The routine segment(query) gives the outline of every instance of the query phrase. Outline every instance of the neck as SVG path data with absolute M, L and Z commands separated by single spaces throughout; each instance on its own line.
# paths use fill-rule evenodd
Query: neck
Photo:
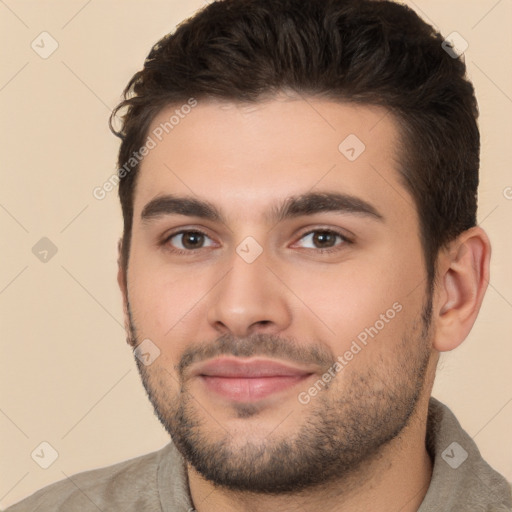
M 357 470 L 323 486 L 292 495 L 266 495 L 235 491 L 214 486 L 211 482 L 207 481 L 192 468 L 187 466 L 189 485 L 192 499 L 197 512 L 262 512 L 270 510 L 279 510 L 283 512 L 312 512 L 321 509 L 326 512 L 355 512 L 371 510 L 375 512 L 416 512 L 424 498 L 430 482 L 432 471 L 432 463 L 425 446 L 428 398 L 419 403 L 409 423 L 397 437 L 385 445 L 371 460 L 360 466 Z

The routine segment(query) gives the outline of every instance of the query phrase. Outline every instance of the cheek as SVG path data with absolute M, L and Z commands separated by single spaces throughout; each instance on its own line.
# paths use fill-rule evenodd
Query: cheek
M 380 346 L 387 347 L 400 343 L 405 327 L 417 318 L 423 304 L 425 289 L 425 274 L 421 265 L 392 251 L 380 253 L 379 257 L 355 258 L 337 265 L 326 266 L 320 271 L 297 270 L 289 275 L 290 287 L 303 302 L 300 307 L 307 318 L 315 319 L 318 326 L 322 328 L 323 337 L 334 354 L 339 355 L 349 350 L 354 340 L 358 340 L 362 346 L 370 347 L 370 341 L 380 340 Z
M 133 319 L 139 331 L 139 335 L 157 339 L 161 339 L 184 317 L 194 304 L 201 296 L 200 292 L 201 280 L 191 277 L 188 271 L 177 272 L 164 265 L 156 258 L 147 257 L 140 251 L 135 250 L 131 256 L 128 274 L 128 293 Z

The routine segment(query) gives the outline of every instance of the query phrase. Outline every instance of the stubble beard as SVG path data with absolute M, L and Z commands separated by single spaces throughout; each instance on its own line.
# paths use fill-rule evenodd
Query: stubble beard
M 324 389 L 302 409 L 295 411 L 297 428 L 295 432 L 284 432 L 280 435 L 278 428 L 262 441 L 255 442 L 249 438 L 242 443 L 235 442 L 229 432 L 213 424 L 217 434 L 212 440 L 212 417 L 204 411 L 189 391 L 189 381 L 182 379 L 191 358 L 184 356 L 177 368 L 180 381 L 179 392 L 169 397 L 169 391 L 174 377 L 167 369 L 146 367 L 136 358 L 143 384 L 157 416 L 185 460 L 206 479 L 229 490 L 269 495 L 295 494 L 353 476 L 365 464 L 378 457 L 383 448 L 403 431 L 415 412 L 423 390 L 431 353 L 430 346 L 430 329 L 431 301 L 429 298 L 422 312 L 422 318 L 412 325 L 386 359 L 361 368 L 360 373 L 341 371 L 344 382 L 337 396 L 333 396 L 334 386 Z M 209 347 L 211 354 L 252 355 L 273 355 L 287 351 L 286 342 L 278 338 L 260 334 L 241 341 L 228 335 L 222 337 Z M 238 418 L 250 418 L 258 414 L 259 408 L 251 403 L 232 406 Z M 137 339 L 135 325 L 130 317 L 132 340 Z M 318 359 L 318 353 L 313 351 L 309 357 Z M 283 419 L 276 414 L 276 425 Z

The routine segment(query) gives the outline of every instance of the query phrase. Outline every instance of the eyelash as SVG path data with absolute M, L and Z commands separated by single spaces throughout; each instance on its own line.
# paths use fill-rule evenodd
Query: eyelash
M 163 245 L 167 247 L 168 245 L 168 250 L 173 253 L 178 255 L 193 256 L 197 254 L 197 252 L 204 248 L 195 249 L 189 250 L 178 249 L 171 246 L 169 242 L 173 238 L 179 235 L 190 233 L 199 234 L 204 236 L 210 238 L 205 232 L 198 229 L 188 229 L 186 230 L 182 230 L 172 233 L 163 240 Z
M 325 233 L 335 235 L 341 239 L 341 243 L 338 244 L 332 247 L 324 248 L 312 248 L 314 249 L 306 248 L 302 248 L 308 251 L 314 251 L 321 254 L 327 254 L 337 252 L 341 250 L 344 245 L 352 244 L 353 242 L 347 236 L 336 230 L 324 228 L 315 228 L 317 229 L 312 229 L 302 234 L 299 238 L 299 241 L 309 235 L 316 233 Z
M 332 234 L 338 237 L 343 241 L 341 243 L 329 248 L 317 248 L 313 249 L 307 248 L 305 250 L 309 251 L 313 250 L 322 254 L 331 253 L 339 251 L 343 245 L 354 243 L 349 238 L 340 232 L 332 229 L 322 228 L 315 228 L 304 233 L 298 238 L 300 240 L 314 233 L 325 233 Z M 197 254 L 197 252 L 204 248 L 192 249 L 186 250 L 174 248 L 169 243 L 171 239 L 179 235 L 190 233 L 198 234 L 210 238 L 207 233 L 199 229 L 188 229 L 186 230 L 181 230 L 170 234 L 163 240 L 162 245 L 167 246 L 169 251 L 177 255 L 193 256 Z

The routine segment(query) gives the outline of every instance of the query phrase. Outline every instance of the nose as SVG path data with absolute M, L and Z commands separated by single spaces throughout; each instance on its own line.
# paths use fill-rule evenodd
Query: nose
M 276 276 L 275 270 L 271 271 L 268 267 L 268 262 L 263 253 L 254 262 L 248 263 L 235 252 L 231 260 L 230 270 L 217 285 L 210 296 L 210 303 L 208 307 L 208 322 L 221 334 L 230 333 L 239 337 L 244 337 L 258 332 L 270 334 L 276 334 L 286 329 L 291 323 L 291 313 L 286 295 L 287 289 Z

